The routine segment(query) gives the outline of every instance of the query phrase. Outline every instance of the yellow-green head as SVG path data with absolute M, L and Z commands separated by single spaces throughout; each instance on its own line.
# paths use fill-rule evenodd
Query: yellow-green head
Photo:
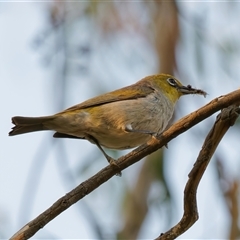
M 160 74 L 156 75 L 149 76 L 139 81 L 145 81 L 149 83 L 152 87 L 159 90 L 165 95 L 174 103 L 183 95 L 192 94 L 199 94 L 204 96 L 205 97 L 207 93 L 199 89 L 195 89 L 191 87 L 191 85 L 184 86 L 179 80 L 172 76 L 168 74 Z

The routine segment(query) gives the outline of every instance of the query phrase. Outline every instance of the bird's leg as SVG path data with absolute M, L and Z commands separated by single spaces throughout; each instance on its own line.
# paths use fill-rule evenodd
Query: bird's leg
M 103 149 L 97 140 L 97 138 L 96 140 L 93 136 L 89 135 L 86 137 L 91 141 L 96 144 L 99 149 L 103 154 L 107 160 L 110 165 L 113 165 L 119 169 L 119 172 L 115 175 L 120 176 L 122 175 L 121 171 L 119 167 L 115 161 L 115 159 L 114 159 L 107 154 Z

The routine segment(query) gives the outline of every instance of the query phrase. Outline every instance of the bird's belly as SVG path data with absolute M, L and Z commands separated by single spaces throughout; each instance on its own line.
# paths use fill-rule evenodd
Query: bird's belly
M 89 125 L 87 134 L 92 136 L 103 146 L 112 149 L 127 149 L 136 147 L 147 142 L 152 136 L 150 135 L 159 133 L 163 131 L 172 115 L 173 111 L 173 107 L 166 106 L 155 97 L 152 99 L 141 99 L 115 102 L 100 106 L 98 106 L 98 111 L 95 112 L 94 109 L 90 112 L 88 121 Z M 98 114 L 100 110 L 101 114 Z
M 119 150 L 124 149 L 128 149 L 136 147 L 147 142 L 151 137 L 152 136 L 148 134 L 130 133 L 122 131 L 116 131 L 116 129 L 112 135 L 110 132 L 106 131 L 106 133 L 105 135 L 102 131 L 101 134 L 97 134 L 93 133 L 92 136 L 103 146 L 110 149 L 117 149 Z

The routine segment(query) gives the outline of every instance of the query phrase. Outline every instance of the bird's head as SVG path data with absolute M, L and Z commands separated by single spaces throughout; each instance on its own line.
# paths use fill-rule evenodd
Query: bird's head
M 178 100 L 181 96 L 189 94 L 197 94 L 202 95 L 205 97 L 207 93 L 202 90 L 193 88 L 192 87 L 191 85 L 184 86 L 179 80 L 172 76 L 167 74 L 160 74 L 151 76 L 151 77 L 152 80 L 149 79 L 152 85 L 155 89 L 159 89 L 164 94 L 174 103 Z

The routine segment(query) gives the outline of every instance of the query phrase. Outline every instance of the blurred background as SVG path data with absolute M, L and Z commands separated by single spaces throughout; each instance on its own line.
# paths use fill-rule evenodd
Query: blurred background
M 107 165 L 106 161 L 97 147 L 86 141 L 66 139 L 53 139 L 51 132 L 33 133 L 9 138 L 8 133 L 12 127 L 11 117 L 16 115 L 37 116 L 52 114 L 92 97 L 136 82 L 145 76 L 162 72 L 174 75 L 184 83 L 203 89 L 208 93 L 207 98 L 196 96 L 190 96 L 183 98 L 178 102 L 172 122 L 201 107 L 214 98 L 234 90 L 240 86 L 240 18 L 240 3 L 236 1 L 217 2 L 163 1 L 90 1 L 0 2 L 0 105 L 2 112 L 0 135 L 1 142 L 0 163 L 0 238 L 8 238 L 28 222 L 52 205 L 56 200 Z M 168 143 L 168 149 L 164 148 L 125 170 L 122 177 L 114 177 L 81 201 L 56 218 L 36 234 L 33 238 L 132 239 L 153 239 L 179 221 L 183 213 L 183 192 L 189 173 L 200 150 L 203 142 L 215 119 L 215 115 Z M 240 237 L 238 208 L 240 201 L 239 197 L 240 169 L 239 138 L 240 120 L 231 128 L 220 144 L 201 182 L 198 191 L 199 219 L 194 226 L 181 236 L 182 239 L 236 239 Z M 116 159 L 129 151 L 108 151 Z

